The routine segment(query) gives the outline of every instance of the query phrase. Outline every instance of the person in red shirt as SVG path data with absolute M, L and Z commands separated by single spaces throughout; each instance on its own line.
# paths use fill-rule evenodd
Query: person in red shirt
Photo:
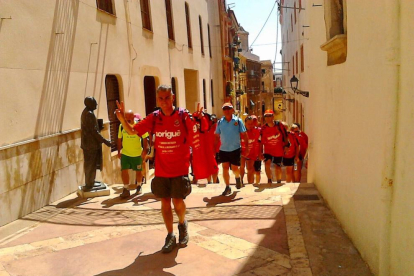
M 255 127 L 254 123 L 253 116 L 247 116 L 245 119 L 245 125 L 247 132 L 248 140 L 249 154 L 246 154 L 246 146 L 243 139 L 241 145 L 242 150 L 240 171 L 241 179 L 243 180 L 244 173 L 244 169 L 247 164 L 247 179 L 249 184 L 253 183 L 254 181 L 255 167 L 255 163 L 259 157 L 260 145 L 259 141 L 260 135 L 260 130 Z
M 308 143 L 308 137 L 305 133 L 300 130 L 300 124 L 296 123 L 294 123 L 291 128 L 295 135 L 300 145 L 299 159 L 297 163 L 297 167 L 295 171 L 294 172 L 294 181 L 296 182 L 300 182 L 301 180 L 301 172 L 303 165 L 303 161 L 306 155 L 307 155 Z
M 284 122 L 282 122 L 282 123 L 286 130 L 288 135 L 289 147 L 285 147 L 283 160 L 283 164 L 286 168 L 286 183 L 290 183 L 294 181 L 294 163 L 297 163 L 299 160 L 299 154 L 300 146 L 298 141 L 294 133 L 290 131 L 288 131 L 288 124 Z
M 218 178 L 219 167 L 218 166 L 218 162 L 217 158 L 220 147 L 220 143 L 219 142 L 217 147 L 214 147 L 215 136 L 215 132 L 217 125 L 217 118 L 216 114 L 211 114 L 210 117 L 209 128 L 207 132 L 207 141 L 206 154 L 210 155 L 210 153 L 213 157 L 213 159 L 208 158 L 209 163 L 208 165 L 211 170 L 211 174 L 208 178 L 208 182 L 209 184 L 214 183 L 219 183 Z
M 281 183 L 282 173 L 282 161 L 284 154 L 284 149 L 285 141 L 284 132 L 280 129 L 284 126 L 279 122 L 273 119 L 274 114 L 273 110 L 266 110 L 264 114 L 265 124 L 261 130 L 261 142 L 263 146 L 263 155 L 265 163 L 265 169 L 269 184 L 272 184 L 272 180 L 271 163 L 273 162 L 275 165 L 277 183 Z
M 186 246 L 189 240 L 188 229 L 188 224 L 185 218 L 186 208 L 184 200 L 191 192 L 191 183 L 188 176 L 190 153 L 189 147 L 191 138 L 191 130 L 194 124 L 188 111 L 174 107 L 173 104 L 175 96 L 172 91 L 170 86 L 166 85 L 161 85 L 157 88 L 156 97 L 157 104 L 160 108 L 147 116 L 146 118 L 132 127 L 125 121 L 124 114 L 124 103 L 117 103 L 118 108 L 115 112 L 117 117 L 120 121 L 125 129 L 130 135 L 137 134 L 140 136 L 147 132 L 155 135 L 155 176 L 151 184 L 151 189 L 154 195 L 161 199 L 161 210 L 165 225 L 168 232 L 162 251 L 164 253 L 170 253 L 176 246 L 176 238 L 173 231 L 173 216 L 171 202 L 173 203 L 175 212 L 179 220 L 179 242 L 180 246 Z M 202 116 L 201 109 L 197 111 L 197 116 Z

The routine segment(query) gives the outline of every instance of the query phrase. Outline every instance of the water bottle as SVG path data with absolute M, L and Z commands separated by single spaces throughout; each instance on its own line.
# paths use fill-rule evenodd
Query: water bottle
M 297 171 L 297 163 L 294 163 L 294 170 Z

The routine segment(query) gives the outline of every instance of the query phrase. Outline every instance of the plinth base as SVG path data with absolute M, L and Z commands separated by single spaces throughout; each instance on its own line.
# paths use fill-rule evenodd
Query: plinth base
M 95 197 L 104 196 L 110 195 L 110 190 L 108 186 L 104 183 L 100 183 L 99 187 L 96 182 L 93 189 L 85 191 L 83 188 L 85 186 L 79 186 L 77 192 L 78 196 L 82 198 L 91 198 Z

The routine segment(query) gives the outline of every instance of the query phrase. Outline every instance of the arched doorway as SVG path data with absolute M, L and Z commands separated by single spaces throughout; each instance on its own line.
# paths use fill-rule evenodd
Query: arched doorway
M 156 104 L 156 82 L 154 77 L 152 76 L 145 76 L 144 79 L 144 87 L 145 103 L 146 115 L 150 114 L 151 113 L 155 110 Z
M 120 92 L 118 78 L 114 75 L 107 75 L 105 78 L 105 83 L 107 102 L 108 119 L 109 119 L 110 128 L 111 150 L 112 152 L 117 150 L 117 146 L 116 142 L 118 138 L 118 131 L 120 123 L 116 116 L 114 112 L 117 108 L 116 101 L 120 101 Z

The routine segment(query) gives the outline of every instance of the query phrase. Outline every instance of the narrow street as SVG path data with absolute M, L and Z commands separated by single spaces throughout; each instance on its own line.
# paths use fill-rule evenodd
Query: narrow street
M 221 184 L 194 184 L 192 193 L 187 199 L 187 217 L 189 221 L 190 243 L 186 248 L 176 249 L 170 254 L 160 253 L 166 233 L 160 212 L 160 204 L 150 191 L 150 184 L 143 185 L 143 193 L 124 200 L 119 199 L 122 185 L 110 185 L 112 195 L 85 200 L 80 198 L 74 193 L 21 219 L 0 228 L 0 276 L 17 275 L 179 275 L 289 275 L 293 276 L 328 275 L 372 275 L 357 251 L 327 207 L 314 185 L 305 183 L 275 184 L 261 184 L 258 188 L 250 184 L 238 191 L 232 184 L 232 195 L 225 197 L 220 195 L 224 186 L 221 176 Z M 266 179 L 264 173 L 261 180 Z

